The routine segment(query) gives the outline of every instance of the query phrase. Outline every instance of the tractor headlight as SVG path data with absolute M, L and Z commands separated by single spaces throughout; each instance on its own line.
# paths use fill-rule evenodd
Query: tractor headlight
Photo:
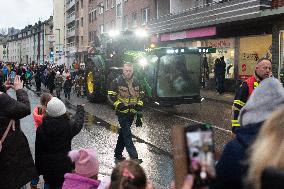
M 141 58 L 138 63 L 139 63 L 139 65 L 143 67 L 143 68 L 148 65 L 148 62 L 146 58 Z

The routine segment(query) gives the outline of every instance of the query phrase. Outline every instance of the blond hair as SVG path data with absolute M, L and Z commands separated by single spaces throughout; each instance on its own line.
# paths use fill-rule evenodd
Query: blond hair
M 265 168 L 269 167 L 273 167 L 284 171 L 284 105 L 280 108 L 271 114 L 271 115 L 261 128 L 257 137 L 253 144 L 250 148 L 249 167 L 247 180 L 248 184 L 252 185 L 256 189 L 261 189 L 261 176 Z

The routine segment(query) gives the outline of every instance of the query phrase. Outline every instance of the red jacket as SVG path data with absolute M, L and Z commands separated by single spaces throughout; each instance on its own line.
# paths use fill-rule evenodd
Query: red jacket
M 42 120 L 44 115 L 44 113 L 43 111 L 40 115 L 39 112 L 39 108 L 43 109 L 42 108 L 41 106 L 36 106 L 34 110 L 33 111 L 34 124 L 36 129 L 38 128 L 38 126 L 42 124 Z

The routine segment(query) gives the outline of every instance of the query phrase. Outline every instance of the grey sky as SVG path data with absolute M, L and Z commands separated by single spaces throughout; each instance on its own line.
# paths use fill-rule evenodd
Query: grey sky
M 40 19 L 42 21 L 46 20 L 52 15 L 53 11 L 53 0 L 0 0 L 1 4 L 0 9 L 0 28 L 4 28 L 13 27 L 17 29 L 22 29 L 26 26 L 30 24 L 33 25 Z

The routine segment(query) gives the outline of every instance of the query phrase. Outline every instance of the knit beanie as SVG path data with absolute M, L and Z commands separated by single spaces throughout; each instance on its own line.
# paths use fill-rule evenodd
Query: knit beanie
M 244 107 L 241 109 L 239 117 L 240 122 L 241 126 L 245 126 L 249 124 L 253 124 L 262 122 L 266 120 L 270 114 L 271 113 L 283 104 L 284 104 L 284 89 L 282 85 L 276 78 L 270 77 L 271 78 L 267 78 L 260 82 L 259 86 L 255 89 L 254 90 Z
M 66 109 L 65 105 L 61 100 L 56 97 L 52 97 L 50 101 L 47 103 L 47 107 L 46 110 L 47 114 L 51 117 L 58 117 L 65 114 L 66 113 Z
M 79 151 L 77 150 L 70 151 L 68 155 L 75 164 L 75 169 L 76 173 L 82 176 L 87 177 L 92 177 L 98 174 L 99 170 L 99 164 L 96 151 L 92 149 L 80 149 Z

